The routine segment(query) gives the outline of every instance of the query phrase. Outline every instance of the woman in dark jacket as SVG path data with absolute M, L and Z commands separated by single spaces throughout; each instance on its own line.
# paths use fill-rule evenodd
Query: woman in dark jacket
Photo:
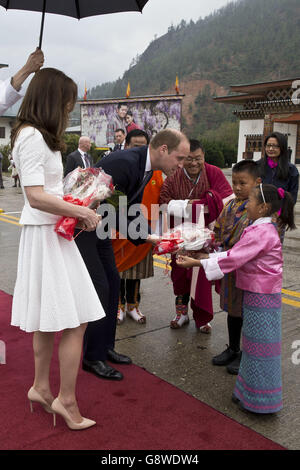
M 265 154 L 262 159 L 258 162 L 261 169 L 261 177 L 263 183 L 272 184 L 278 188 L 282 188 L 286 191 L 290 192 L 293 198 L 295 205 L 297 200 L 299 183 L 299 173 L 296 166 L 289 161 L 289 155 L 287 137 L 283 134 L 278 132 L 274 132 L 267 136 L 264 143 Z

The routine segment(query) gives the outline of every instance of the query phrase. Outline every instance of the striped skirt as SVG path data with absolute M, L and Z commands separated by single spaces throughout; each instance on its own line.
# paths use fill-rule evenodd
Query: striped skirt
M 236 317 L 241 317 L 243 308 L 243 295 L 244 291 L 236 287 L 236 272 L 226 273 L 221 281 L 220 298 L 220 308 L 225 311 L 231 316 Z
M 155 276 L 154 275 L 153 262 L 153 257 L 152 250 L 150 250 L 145 258 L 142 260 L 136 265 L 132 267 L 125 271 L 119 273 L 121 279 L 135 280 L 136 279 L 144 279 Z
M 255 413 L 274 413 L 282 409 L 282 390 L 281 367 L 281 294 L 261 294 L 245 291 L 243 303 L 243 321 L 242 340 L 243 348 L 242 358 L 234 391 L 234 395 L 240 402 L 244 408 Z

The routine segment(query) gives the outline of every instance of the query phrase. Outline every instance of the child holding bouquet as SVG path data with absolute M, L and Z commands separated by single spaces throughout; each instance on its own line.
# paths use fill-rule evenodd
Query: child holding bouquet
M 265 414 L 278 412 L 282 407 L 281 352 L 281 305 L 282 271 L 283 260 L 282 255 L 282 248 L 277 229 L 272 222 L 272 215 L 278 211 L 278 222 L 280 226 L 285 226 L 289 229 L 294 229 L 293 199 L 289 193 L 272 185 L 260 184 L 251 191 L 247 205 L 247 214 L 252 224 L 244 230 L 240 239 L 231 249 L 226 252 L 212 254 L 208 255 L 203 253 L 198 256 L 202 259 L 195 259 L 181 255 L 177 262 L 179 266 L 187 268 L 195 266 L 203 266 L 207 279 L 214 280 L 223 278 L 224 274 L 236 270 L 236 286 L 244 291 L 243 302 L 243 353 L 239 371 L 232 399 L 242 408 L 255 413 Z

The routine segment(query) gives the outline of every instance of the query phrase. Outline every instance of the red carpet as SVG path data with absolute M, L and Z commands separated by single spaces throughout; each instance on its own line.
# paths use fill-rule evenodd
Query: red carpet
M 155 376 L 134 365 L 120 367 L 126 378 L 120 382 L 104 381 L 80 370 L 78 382 L 78 399 L 82 414 L 97 421 L 97 425 L 89 430 L 77 432 L 69 431 L 62 419 L 58 415 L 56 429 L 52 424 L 52 417 L 36 404 L 35 412 L 31 415 L 26 393 L 32 384 L 33 376 L 32 336 L 10 326 L 11 297 L 0 290 L 0 339 L 6 343 L 6 364 L 0 366 L 0 415 L 1 419 L 0 436 L 0 450 L 182 450 L 274 450 L 283 448 L 248 428 L 227 417 L 205 404 Z M 58 390 L 59 380 L 57 358 L 56 354 L 51 373 L 54 395 Z

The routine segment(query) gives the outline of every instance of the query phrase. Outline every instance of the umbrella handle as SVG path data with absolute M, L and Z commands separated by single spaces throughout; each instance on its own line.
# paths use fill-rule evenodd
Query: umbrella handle
M 46 9 L 46 0 L 43 0 L 43 9 L 41 23 L 40 31 L 39 44 L 38 48 L 41 49 L 42 45 L 43 32 L 44 28 L 45 11 Z

